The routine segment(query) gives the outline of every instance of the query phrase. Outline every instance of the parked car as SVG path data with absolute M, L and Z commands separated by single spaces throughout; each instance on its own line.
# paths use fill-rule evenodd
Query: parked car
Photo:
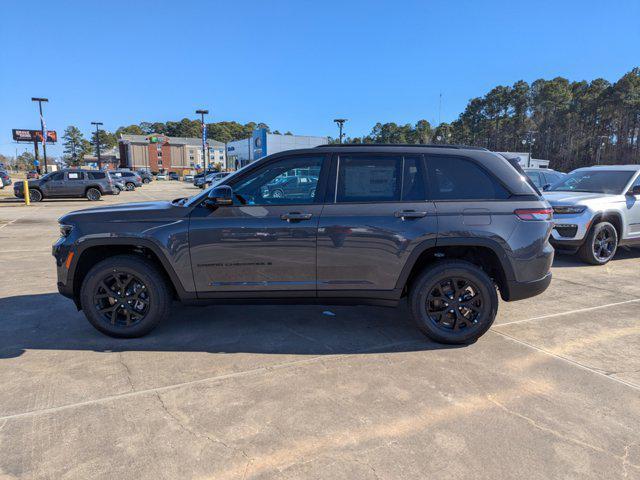
M 135 172 L 136 173 L 141 177 L 141 180 L 143 184 L 147 184 L 151 182 L 153 180 L 153 176 L 150 171 L 144 169 L 140 169 Z
M 211 185 L 220 181 L 225 177 L 229 175 L 229 172 L 216 172 L 194 179 L 194 185 L 200 188 L 207 188 Z
M 133 191 L 137 187 L 141 187 L 143 183 L 142 184 L 142 179 L 138 173 L 127 170 L 117 170 L 109 172 L 112 177 L 116 180 L 121 180 L 124 185 L 127 191 Z
M 26 177 L 28 179 L 36 179 L 40 178 L 40 176 L 38 172 L 34 170 L 30 170 L 32 171 L 27 172 Z
M 619 245 L 640 244 L 640 165 L 622 165 L 620 166 L 599 166 L 577 169 L 549 188 L 544 195 L 553 207 L 555 224 L 552 234 L 551 242 L 557 249 L 566 253 L 577 253 L 584 262 L 596 265 L 604 265 L 613 258 Z
M 301 197 L 314 196 L 316 187 L 318 181 L 317 177 L 292 175 L 285 177 L 280 177 L 272 182 L 263 187 L 263 196 L 267 197 L 282 198 L 286 197 L 290 198 Z
M 185 182 L 189 182 L 193 183 L 194 179 L 194 175 L 192 174 L 187 174 L 183 176 L 183 181 Z
M 57 283 L 60 293 L 72 299 L 95 328 L 114 337 L 137 337 L 147 333 L 168 316 L 174 298 L 186 303 L 223 302 L 351 303 L 396 306 L 406 296 L 412 317 L 421 331 L 438 342 L 470 343 L 487 331 L 496 316 L 499 294 L 509 302 L 537 295 L 549 286 L 554 252 L 548 240 L 553 225 L 551 207 L 504 157 L 482 149 L 434 146 L 331 145 L 277 153 L 260 159 L 229 176 L 210 189 L 192 197 L 160 202 L 114 206 L 69 213 L 60 219 L 61 237 L 52 248 L 57 263 Z M 281 178 L 303 174 L 318 183 L 304 195 L 264 196 L 264 188 Z
M 115 195 L 119 195 L 122 191 L 126 190 L 125 184 L 122 182 L 122 178 L 115 179 L 107 170 L 106 172 L 108 176 L 109 174 L 112 181 L 113 187 L 113 194 Z
M 179 180 L 179 176 L 177 172 L 169 172 L 168 175 L 169 180 L 177 181 Z
M 4 170 L 0 170 L 0 188 L 3 188 L 12 184 L 12 181 L 10 175 Z
M 161 180 L 165 181 L 166 180 L 168 179 L 167 173 L 161 172 L 156 175 L 156 180 L 160 181 Z
M 46 198 L 62 198 L 85 197 L 89 200 L 94 201 L 100 200 L 102 195 L 114 194 L 114 188 L 113 181 L 107 173 L 99 171 L 89 171 L 73 169 L 48 173 L 36 180 L 29 180 L 29 188 L 30 200 L 33 202 L 38 202 Z M 24 181 L 16 181 L 14 184 L 14 195 L 19 198 L 24 198 Z
M 524 171 L 536 187 L 541 191 L 546 190 L 566 176 L 565 173 L 555 171 L 555 170 L 543 168 L 525 168 Z

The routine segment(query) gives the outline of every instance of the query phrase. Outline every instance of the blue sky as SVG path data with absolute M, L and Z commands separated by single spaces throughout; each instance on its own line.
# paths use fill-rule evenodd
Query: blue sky
M 442 121 L 454 120 L 472 97 L 484 95 L 494 85 L 561 76 L 574 80 L 601 78 L 614 80 L 640 63 L 640 1 L 577 1 L 352 1 L 130 1 L 22 2 L 15 0 L 0 5 L 0 153 L 12 155 L 25 149 L 11 141 L 11 128 L 39 128 L 38 115 L 31 96 L 49 97 L 45 112 L 48 127 L 61 133 L 67 125 L 76 125 L 88 135 L 93 120 L 103 121 L 107 129 L 142 121 L 163 121 L 195 116 L 194 109 L 205 107 L 212 112 L 208 120 L 264 121 L 274 129 L 302 134 L 335 135 L 333 117 L 348 117 L 347 135 L 366 135 L 376 121 L 410 123 L 425 118 L 435 124 L 438 119 L 438 96 L 442 93 Z M 52 154 L 62 153 L 59 145 Z

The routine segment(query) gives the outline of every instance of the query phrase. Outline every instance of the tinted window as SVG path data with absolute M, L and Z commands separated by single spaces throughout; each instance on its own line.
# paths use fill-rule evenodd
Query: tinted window
M 88 175 L 89 179 L 97 180 L 106 178 L 106 174 L 103 172 L 88 172 Z
M 316 190 L 321 168 L 324 161 L 324 156 L 311 156 L 309 157 L 295 157 L 287 158 L 270 163 L 250 174 L 233 185 L 235 194 L 248 204 L 253 205 L 280 204 L 304 204 L 313 203 L 316 198 Z M 311 181 L 303 183 L 298 181 L 303 177 L 308 177 Z
M 68 172 L 67 176 L 68 180 L 75 181 L 79 180 L 83 180 L 83 173 L 81 172 Z
M 434 200 L 480 200 L 505 199 L 509 197 L 508 191 L 483 169 L 472 161 L 457 157 L 437 156 L 430 156 L 427 161 L 428 167 L 428 175 L 431 195 Z
M 401 193 L 401 177 L 402 157 L 394 156 L 340 156 L 338 164 L 338 180 L 336 196 L 336 202 L 368 202 L 399 201 Z
M 49 179 L 55 181 L 59 181 L 64 179 L 64 175 L 62 172 L 59 172 L 52 174 Z

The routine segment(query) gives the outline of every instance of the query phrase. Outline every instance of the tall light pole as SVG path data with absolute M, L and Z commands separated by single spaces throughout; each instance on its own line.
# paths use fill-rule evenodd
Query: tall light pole
M 538 133 L 537 131 L 527 131 L 526 134 L 526 138 L 522 140 L 522 142 L 523 146 L 527 144 L 527 142 L 529 146 L 528 153 L 528 158 L 527 167 L 531 167 L 532 149 L 532 145 L 535 141 L 535 139 L 534 135 Z
M 605 140 L 606 140 L 610 139 L 608 135 L 601 135 L 599 136 L 598 137 L 598 146 L 596 158 L 596 164 L 598 165 L 600 164 L 601 154 L 602 149 L 606 146 Z
M 101 122 L 91 122 L 91 124 L 96 126 L 96 144 L 97 158 L 98 168 L 100 171 L 102 167 L 101 162 L 100 140 L 99 137 L 99 127 L 104 124 Z
M 195 113 L 201 115 L 202 131 L 202 146 L 203 162 L 205 175 L 206 175 L 207 169 L 206 146 L 206 125 L 204 119 L 204 115 L 209 113 L 209 110 L 198 109 Z
M 43 146 L 44 168 L 44 173 L 47 173 L 47 165 L 46 142 L 46 128 L 43 116 L 42 106 L 42 102 L 48 102 L 48 98 L 32 97 L 31 100 L 35 102 L 38 102 L 39 106 L 39 110 L 41 125 L 41 130 Z M 37 155 L 37 141 L 36 143 L 36 157 Z
M 347 119 L 340 118 L 332 120 L 337 124 L 338 124 L 339 130 L 339 143 L 342 144 L 343 136 L 344 136 L 343 132 L 343 128 L 344 124 L 348 119 Z

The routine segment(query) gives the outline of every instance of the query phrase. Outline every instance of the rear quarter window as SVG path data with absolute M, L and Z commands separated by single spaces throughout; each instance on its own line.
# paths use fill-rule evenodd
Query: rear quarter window
M 434 155 L 427 158 L 428 179 L 430 195 L 433 200 L 501 200 L 509 198 L 509 192 L 488 172 L 471 160 L 460 157 Z

